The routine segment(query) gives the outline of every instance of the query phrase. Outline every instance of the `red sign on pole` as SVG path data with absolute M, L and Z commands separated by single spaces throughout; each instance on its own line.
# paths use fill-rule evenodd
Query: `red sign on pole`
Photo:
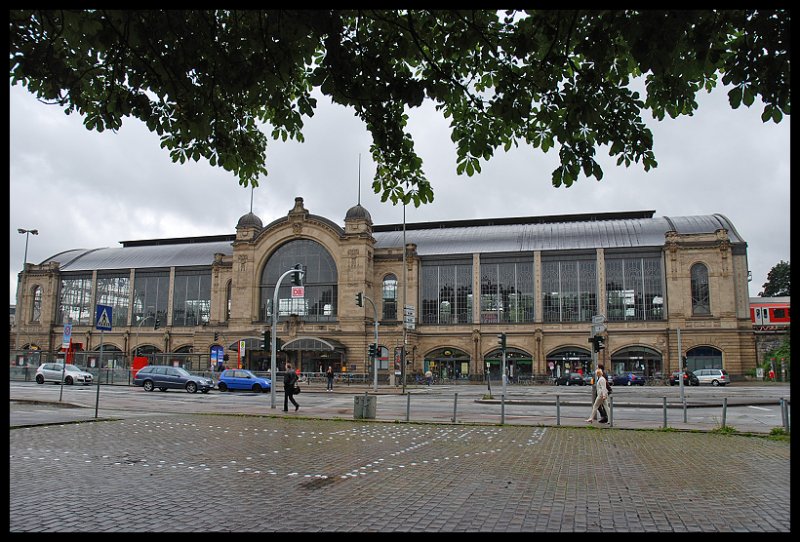
M 291 291 L 291 296 L 293 299 L 300 298 L 304 298 L 304 286 L 292 286 Z

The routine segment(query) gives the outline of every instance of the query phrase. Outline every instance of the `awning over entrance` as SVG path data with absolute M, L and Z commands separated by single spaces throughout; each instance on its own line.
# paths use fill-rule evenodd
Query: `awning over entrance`
M 285 342 L 281 348 L 282 351 L 332 351 L 345 352 L 346 348 L 344 344 L 334 339 L 326 339 L 314 337 L 299 337 Z

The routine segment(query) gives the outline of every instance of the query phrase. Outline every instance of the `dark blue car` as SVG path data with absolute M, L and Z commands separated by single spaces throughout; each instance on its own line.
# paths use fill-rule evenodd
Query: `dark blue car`
M 230 390 L 244 390 L 258 392 L 267 392 L 271 390 L 271 379 L 257 376 L 249 370 L 241 369 L 227 369 L 220 374 L 217 388 L 222 392 Z
M 612 376 L 612 385 L 639 385 L 643 386 L 645 383 L 645 377 L 642 373 L 636 372 L 627 372 L 617 375 Z

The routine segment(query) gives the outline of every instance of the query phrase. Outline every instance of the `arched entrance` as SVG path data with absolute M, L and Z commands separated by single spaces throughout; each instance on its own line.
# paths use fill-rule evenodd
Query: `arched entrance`
M 521 379 L 529 379 L 533 377 L 532 368 L 533 362 L 531 354 L 522 350 L 514 348 L 506 348 L 507 375 L 509 382 L 517 382 Z M 490 378 L 499 380 L 502 376 L 502 349 L 497 349 L 490 352 L 484 356 L 484 361 L 488 365 Z
M 314 337 L 299 337 L 288 341 L 283 345 L 282 349 L 295 368 L 299 367 L 302 373 L 324 373 L 329 365 L 333 368 L 334 372 L 338 373 L 346 362 L 346 347 L 337 340 Z
M 102 361 L 100 358 L 100 346 L 98 345 L 90 351 L 76 354 L 76 364 L 82 366 L 89 368 L 110 368 L 123 367 L 125 361 L 120 348 L 112 344 L 103 344 Z
M 698 346 L 688 350 L 686 354 L 686 367 L 692 371 L 705 368 L 711 368 L 722 369 L 723 365 L 722 352 L 716 348 L 709 346 Z
M 433 373 L 434 377 L 440 381 L 449 380 L 469 380 L 470 355 L 460 349 L 452 348 L 442 348 L 432 351 L 424 357 L 423 368 L 423 373 L 429 370 Z
M 551 377 L 558 377 L 571 372 L 579 372 L 583 374 L 588 374 L 593 370 L 591 354 L 589 350 L 577 347 L 562 347 L 552 352 L 546 356 L 546 362 L 547 368 Z
M 645 346 L 637 345 L 623 348 L 615 352 L 611 356 L 611 365 L 605 368 L 612 373 L 618 375 L 634 371 L 643 373 L 645 377 L 652 378 L 658 375 L 663 375 L 663 360 L 661 354 L 656 350 Z

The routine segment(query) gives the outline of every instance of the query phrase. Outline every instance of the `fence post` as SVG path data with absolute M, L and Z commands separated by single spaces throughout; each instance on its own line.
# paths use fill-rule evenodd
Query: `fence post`
M 557 393 L 556 398 L 556 418 L 557 426 L 560 426 L 560 397 Z
M 722 422 L 722 427 L 723 429 L 726 425 L 727 404 L 727 398 L 726 396 L 723 400 Z
M 782 421 L 782 426 L 784 431 L 788 431 L 788 425 L 787 414 L 786 403 L 785 398 L 780 398 L 780 406 Z
M 608 395 L 609 411 L 609 427 L 613 427 L 614 418 L 613 409 L 614 411 L 613 397 L 609 396 Z

